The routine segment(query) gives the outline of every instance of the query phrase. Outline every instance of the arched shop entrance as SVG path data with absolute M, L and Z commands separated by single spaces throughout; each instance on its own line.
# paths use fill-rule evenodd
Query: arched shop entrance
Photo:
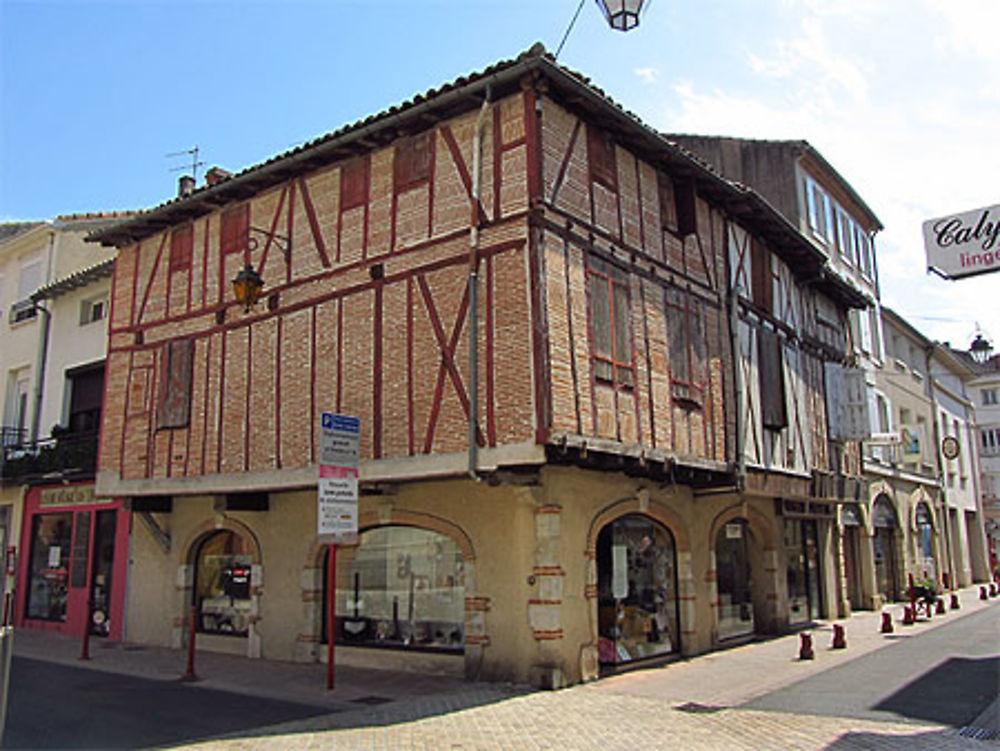
M 896 538 L 898 523 L 895 511 L 889 497 L 881 493 L 875 500 L 872 510 L 873 537 L 872 537 L 875 573 L 876 577 L 876 589 L 886 603 L 898 600 Z
M 822 594 L 821 580 L 822 576 L 818 534 L 818 523 L 816 519 L 785 518 L 784 523 L 784 541 L 786 564 L 786 579 L 789 608 L 789 623 L 793 625 L 806 623 L 823 617 Z
M 361 532 L 358 545 L 338 548 L 337 564 L 335 640 L 337 644 L 407 650 L 462 654 L 465 642 L 465 578 L 463 552 L 453 539 L 442 533 L 414 526 L 392 525 L 372 528 Z M 329 549 L 325 548 L 322 557 L 323 576 L 320 641 L 327 644 L 328 561 Z
M 752 599 L 752 576 L 749 525 L 745 519 L 734 519 L 724 524 L 717 532 L 715 543 L 717 596 L 717 617 L 718 639 L 723 640 L 754 634 L 754 607 Z
M 254 544 L 248 537 L 230 529 L 221 529 L 205 535 L 197 544 L 194 556 L 194 575 L 193 598 L 197 616 L 196 629 L 201 633 L 233 637 L 245 637 L 249 634 L 252 612 L 251 576 L 254 559 Z
M 919 571 L 922 575 L 929 576 L 932 580 L 936 580 L 938 575 L 934 547 L 934 532 L 933 521 L 930 508 L 926 502 L 920 501 L 915 508 L 914 520 L 916 528 L 916 559 Z
M 680 648 L 677 585 L 677 564 L 674 538 L 669 529 L 650 518 L 640 514 L 628 514 L 612 521 L 601 529 L 596 542 L 596 559 L 598 586 L 598 657 L 602 666 L 611 667 L 678 652 Z
M 862 598 L 861 573 L 862 569 L 861 558 L 861 548 L 863 521 L 860 508 L 856 503 L 842 505 L 840 509 L 842 530 L 843 554 L 846 584 L 846 596 L 853 610 L 863 608 Z

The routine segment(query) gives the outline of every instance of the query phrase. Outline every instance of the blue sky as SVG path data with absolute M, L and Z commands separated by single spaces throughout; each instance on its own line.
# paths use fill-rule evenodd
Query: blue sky
M 541 42 L 554 51 L 577 5 L 577 0 L 367 0 L 307 0 L 228 2 L 117 0 L 0 0 L 0 220 L 44 218 L 67 213 L 149 207 L 173 196 L 182 159 L 164 156 L 197 145 L 206 164 L 240 170 L 300 143 Z M 622 105 L 659 130 L 774 138 L 805 138 L 852 183 L 887 227 L 877 238 L 883 300 L 933 338 L 968 343 L 977 323 L 1000 340 L 1000 309 L 994 304 L 1000 276 L 949 283 L 926 275 L 920 227 L 923 219 L 999 203 L 1000 148 L 995 144 L 1000 117 L 1000 3 L 992 0 L 652 0 L 639 28 L 625 35 L 608 29 L 593 1 L 588 0 L 559 60 L 588 76 Z

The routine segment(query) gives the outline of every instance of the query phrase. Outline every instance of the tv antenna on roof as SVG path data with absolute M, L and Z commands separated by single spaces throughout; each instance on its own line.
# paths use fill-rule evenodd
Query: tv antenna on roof
M 204 166 L 204 162 L 199 160 L 199 148 L 196 144 L 191 149 L 168 153 L 165 158 L 174 158 L 184 156 L 190 156 L 191 160 L 190 165 L 174 167 L 169 170 L 172 172 L 185 171 L 190 168 L 190 173 L 193 179 L 197 182 L 197 171 L 200 166 Z

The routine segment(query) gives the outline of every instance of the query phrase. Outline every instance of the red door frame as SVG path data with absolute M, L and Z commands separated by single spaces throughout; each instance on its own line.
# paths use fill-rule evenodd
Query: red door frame
M 70 489 L 92 487 L 92 483 L 76 483 L 67 485 L 31 487 L 26 493 L 16 577 L 17 583 L 15 618 L 15 626 L 64 634 L 82 636 L 87 615 L 87 600 L 94 569 L 94 544 L 96 531 L 97 511 L 117 510 L 115 529 L 114 558 L 111 577 L 109 641 L 120 641 L 122 637 L 128 554 L 130 516 L 119 499 L 104 502 L 55 504 L 42 506 L 42 491 L 52 488 Z M 25 617 L 27 600 L 33 521 L 36 516 L 53 513 L 72 513 L 74 517 L 71 545 L 75 542 L 77 513 L 91 511 L 86 587 L 69 587 L 65 621 L 51 621 Z M 67 580 L 72 581 L 71 570 Z

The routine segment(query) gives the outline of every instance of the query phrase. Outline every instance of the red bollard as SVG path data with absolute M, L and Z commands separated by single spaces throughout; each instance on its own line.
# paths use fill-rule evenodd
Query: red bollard
M 847 645 L 845 635 L 845 631 L 843 625 L 839 624 L 833 624 L 833 632 L 832 649 L 846 649 Z
M 196 677 L 194 665 L 195 661 L 195 651 L 197 608 L 193 605 L 190 612 L 188 647 L 186 671 L 182 679 L 185 681 L 195 681 L 199 679 Z
M 915 614 L 913 609 L 908 606 L 904 606 L 902 624 L 905 625 L 913 625 L 915 622 Z
M 951 593 L 950 609 L 955 610 L 960 609 L 960 601 L 957 593 Z
M 83 632 L 82 648 L 79 660 L 90 660 L 89 648 L 90 634 L 90 626 L 92 615 L 90 603 L 89 602 L 86 611 L 86 615 Z
M 985 586 L 981 586 L 979 590 L 979 600 L 987 600 L 988 598 L 987 588 Z
M 880 633 L 894 633 L 894 628 L 892 622 L 891 614 L 889 612 L 883 611 L 881 615 L 882 615 L 882 619 Z
M 989 597 L 998 597 L 998 589 L 997 584 L 991 583 L 989 586 Z
M 810 660 L 814 659 L 814 652 L 812 644 L 812 638 L 810 634 L 806 633 L 800 633 L 800 642 L 799 660 Z
M 939 615 L 945 614 L 946 612 L 944 599 L 939 597 L 936 601 L 935 613 Z

